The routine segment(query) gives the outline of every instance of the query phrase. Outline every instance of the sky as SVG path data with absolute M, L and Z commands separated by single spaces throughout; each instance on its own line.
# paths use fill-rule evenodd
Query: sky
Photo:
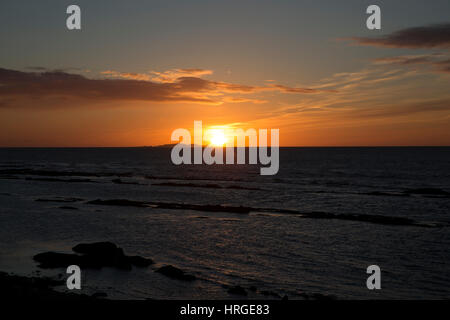
M 0 146 L 16 147 L 135 146 L 169 144 L 172 131 L 178 128 L 192 129 L 194 120 L 201 120 L 205 128 L 279 129 L 281 146 L 375 146 L 450 145 L 450 1 L 308 1 L 266 0 L 102 1 L 0 1 Z M 67 30 L 66 7 L 76 3 L 81 9 L 81 30 Z M 371 3 L 381 7 L 381 30 L 368 30 L 366 9 Z

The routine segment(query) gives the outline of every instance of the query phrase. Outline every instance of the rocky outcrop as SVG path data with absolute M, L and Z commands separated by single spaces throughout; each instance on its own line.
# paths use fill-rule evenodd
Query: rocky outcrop
M 171 265 L 167 265 L 160 268 L 155 271 L 164 275 L 171 278 L 184 281 L 192 281 L 196 279 L 197 278 L 193 275 L 186 274 L 184 271 Z
M 79 244 L 72 248 L 75 254 L 51 252 L 46 252 L 35 255 L 33 259 L 39 263 L 39 267 L 44 268 L 65 268 L 71 265 L 77 265 L 81 268 L 90 268 L 99 269 L 103 267 L 112 267 L 124 270 L 131 270 L 132 266 L 141 267 L 146 267 L 154 262 L 150 259 L 138 256 L 126 256 L 123 251 L 123 249 L 110 242 L 95 242 L 97 243 L 85 244 Z

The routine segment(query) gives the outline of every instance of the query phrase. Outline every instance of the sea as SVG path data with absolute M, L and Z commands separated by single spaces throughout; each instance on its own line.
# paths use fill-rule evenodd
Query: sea
M 82 270 L 82 293 L 105 292 L 111 299 L 280 299 L 286 296 L 291 299 L 450 299 L 450 147 L 374 147 L 280 148 L 279 172 L 272 176 L 260 175 L 260 165 L 175 165 L 171 163 L 169 147 L 137 147 L 133 148 L 0 148 L 0 271 L 27 276 L 46 276 L 64 279 L 68 276 L 65 269 L 41 269 L 33 259 L 34 254 L 49 251 L 70 253 L 75 244 L 108 241 L 122 248 L 126 254 L 150 258 L 155 262 L 150 266 L 126 271 L 112 268 Z M 194 282 L 173 279 L 155 271 L 164 265 L 172 265 L 197 278 Z M 370 290 L 367 285 L 368 266 L 379 266 L 381 289 Z M 242 287 L 247 295 L 235 295 L 228 290 L 236 285 Z M 67 291 L 62 284 L 57 290 Z

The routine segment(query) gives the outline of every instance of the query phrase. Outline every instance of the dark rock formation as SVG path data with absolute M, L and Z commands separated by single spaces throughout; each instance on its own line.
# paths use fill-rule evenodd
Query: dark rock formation
M 192 275 L 187 274 L 183 271 L 171 265 L 167 265 L 160 268 L 155 271 L 164 275 L 171 278 L 184 281 L 192 281 L 196 279 L 196 277 Z
M 92 298 L 84 294 L 68 293 L 57 292 L 51 287 L 63 285 L 65 281 L 61 280 L 55 280 L 43 277 L 27 277 L 14 275 L 10 275 L 4 272 L 0 272 L 0 297 L 1 301 L 28 299 L 45 300 L 53 301 L 56 300 L 91 300 Z
M 72 250 L 79 254 L 73 254 L 50 252 L 39 253 L 32 258 L 39 263 L 39 267 L 44 268 L 65 268 L 71 265 L 77 265 L 83 268 L 94 268 L 98 269 L 104 267 L 113 267 L 124 270 L 131 270 L 133 264 L 135 267 L 146 267 L 153 263 L 153 260 L 138 256 L 126 256 L 123 251 L 123 249 L 110 242 L 96 242 L 98 243 L 84 244 L 77 244 Z
M 148 207 L 148 204 L 144 202 L 124 199 L 117 199 L 105 200 L 97 199 L 95 200 L 89 201 L 86 203 L 90 204 L 99 205 L 120 206 L 145 207 Z
M 112 179 L 112 182 L 118 184 L 136 185 L 144 185 L 146 184 L 142 184 L 137 182 L 129 181 L 125 181 L 119 178 L 115 178 L 117 179 Z
M 71 249 L 75 252 L 83 254 L 89 254 L 101 256 L 110 256 L 115 254 L 118 248 L 114 243 L 110 242 L 95 242 L 97 243 L 92 243 L 88 244 L 84 243 L 76 245 Z
M 84 200 L 80 198 L 62 197 L 56 197 L 52 198 L 39 198 L 34 201 L 41 202 L 56 202 L 69 203 L 76 202 Z
M 155 262 L 152 260 L 148 258 L 144 258 L 140 256 L 129 256 L 128 259 L 129 262 L 133 265 L 137 267 L 147 267 Z
M 81 265 L 81 256 L 73 254 L 60 253 L 52 252 L 45 252 L 36 255 L 32 258 L 36 261 L 40 263 L 38 267 L 45 268 L 52 268 L 67 267 L 70 265 Z
M 450 196 L 450 193 L 444 190 L 437 188 L 418 188 L 416 189 L 408 189 L 404 191 L 404 193 L 409 194 L 429 195 L 446 196 Z

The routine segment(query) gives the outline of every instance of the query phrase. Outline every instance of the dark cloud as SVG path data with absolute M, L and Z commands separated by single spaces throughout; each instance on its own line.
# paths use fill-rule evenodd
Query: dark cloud
M 205 96 L 189 94 L 193 92 L 199 93 L 206 92 L 211 89 L 209 83 L 205 80 L 198 78 L 181 78 L 173 83 L 156 83 L 148 81 L 131 80 L 123 79 L 89 79 L 80 75 L 57 71 L 39 73 L 33 72 L 26 72 L 4 69 L 0 69 L 0 98 L 17 97 L 22 98 L 26 97 L 35 98 L 58 96 L 85 99 L 92 101 L 111 100 L 173 101 L 205 103 L 213 104 L 218 102 Z
M 36 66 L 29 66 L 27 67 L 26 68 L 26 69 L 36 71 L 49 71 L 46 67 Z
M 119 78 L 105 79 L 90 79 L 78 74 L 74 74 L 63 71 L 25 72 L 0 68 L 0 103 L 0 107 L 5 107 L 7 99 L 29 99 L 54 98 L 66 100 L 87 100 L 91 102 L 124 100 L 166 102 L 186 102 L 212 104 L 219 104 L 225 101 L 230 101 L 226 94 L 249 94 L 264 91 L 277 91 L 283 93 L 307 93 L 316 92 L 317 90 L 297 88 L 291 88 L 284 86 L 254 86 L 212 81 L 193 76 L 184 76 L 174 79 L 170 82 L 158 82 L 147 80 L 135 74 L 119 74 Z M 180 69 L 184 73 L 200 73 L 205 71 L 194 69 Z
M 354 41 L 360 45 L 365 45 L 400 48 L 450 48 L 450 23 L 440 24 L 403 29 L 387 35 L 378 38 L 360 37 L 354 37 L 348 39 Z

